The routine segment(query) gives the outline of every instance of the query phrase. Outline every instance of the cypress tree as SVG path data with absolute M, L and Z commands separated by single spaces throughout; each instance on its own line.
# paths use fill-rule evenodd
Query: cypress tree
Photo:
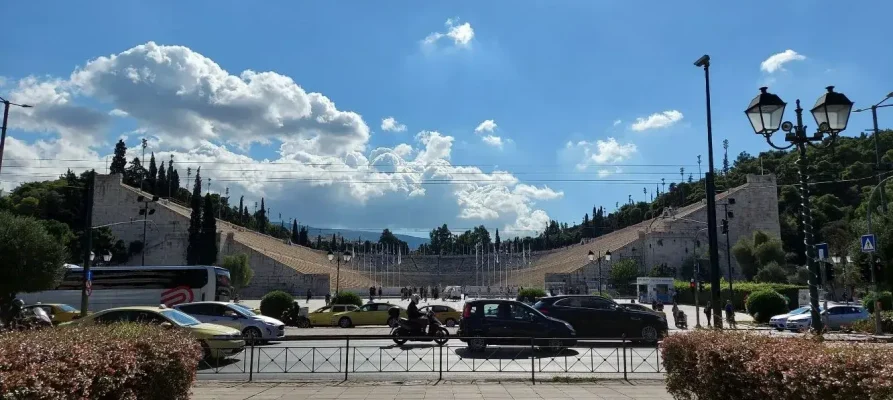
M 127 147 L 123 140 L 119 139 L 119 140 L 115 147 L 114 154 L 110 167 L 110 174 L 122 174 L 125 172 L 126 162 L 126 153 Z
M 188 231 L 187 261 L 187 265 L 198 265 L 201 260 L 201 244 L 202 210 L 201 187 L 200 166 L 196 173 L 194 186 L 190 204 L 192 209 Z
M 257 221 L 257 231 L 260 233 L 265 233 L 266 231 L 267 220 L 266 219 L 266 211 L 265 207 L 264 198 L 262 198 L 261 203 L 260 209 L 256 217 Z
M 293 220 L 292 230 L 291 235 L 291 241 L 296 244 L 300 243 L 299 239 L 299 235 L 297 221 Z
M 210 194 L 206 194 L 204 198 L 204 206 L 201 230 L 201 252 L 199 265 L 212 265 L 216 264 L 218 252 L 216 222 L 214 207 L 214 203 Z

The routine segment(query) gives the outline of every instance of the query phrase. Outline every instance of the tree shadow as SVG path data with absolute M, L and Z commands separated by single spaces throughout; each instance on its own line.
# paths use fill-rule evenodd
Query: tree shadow
M 566 357 L 578 356 L 580 353 L 573 349 L 565 349 L 558 351 L 554 351 L 543 349 L 532 349 L 528 347 L 489 347 L 482 351 L 473 351 L 467 348 L 458 348 L 454 350 L 455 354 L 463 358 L 474 359 L 501 359 L 506 360 L 535 358 L 539 359 L 543 358 Z

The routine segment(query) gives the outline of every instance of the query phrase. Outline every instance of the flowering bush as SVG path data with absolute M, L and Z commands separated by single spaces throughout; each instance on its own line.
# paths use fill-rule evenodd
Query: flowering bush
M 0 397 L 19 399 L 188 399 L 201 351 L 199 344 L 186 333 L 154 326 L 131 324 L 117 324 L 108 326 L 60 328 L 37 331 L 15 332 L 0 335 Z
M 662 342 L 661 349 L 667 374 L 667 389 L 676 399 L 806 399 L 836 399 L 841 398 L 864 399 L 887 399 L 893 397 L 893 348 L 881 345 L 832 343 L 809 337 L 782 338 L 750 333 L 729 333 L 718 331 L 696 331 L 690 333 L 670 336 Z

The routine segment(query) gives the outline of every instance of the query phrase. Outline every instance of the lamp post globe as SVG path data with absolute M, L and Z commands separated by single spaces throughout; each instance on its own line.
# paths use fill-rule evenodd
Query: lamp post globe
M 611 261 L 611 253 L 610 251 L 606 251 L 605 256 L 605 260 L 607 261 Z
M 345 262 L 349 262 L 351 260 L 352 256 L 352 255 L 349 251 L 345 251 L 343 254 L 343 259 Z
M 834 86 L 828 86 L 826 93 L 819 97 L 811 111 L 819 129 L 819 132 L 835 135 L 846 129 L 847 125 L 854 103 L 851 101 L 842 93 L 834 92 Z
M 110 262 L 111 258 L 112 258 L 112 254 L 110 252 L 106 252 L 108 253 L 103 254 L 103 261 L 107 263 Z
M 330 262 L 331 261 L 334 259 L 334 255 L 330 250 L 327 254 L 327 258 Z
M 588 253 L 588 258 L 590 262 L 595 260 L 595 255 L 591 249 Z
M 760 92 L 750 103 L 746 109 L 745 113 L 749 120 L 755 133 L 766 136 L 778 131 L 781 125 L 786 103 L 778 96 L 767 91 L 768 87 L 761 87 Z

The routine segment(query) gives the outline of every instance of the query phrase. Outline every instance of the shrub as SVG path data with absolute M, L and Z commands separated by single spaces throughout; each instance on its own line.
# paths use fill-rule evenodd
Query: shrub
M 517 301 L 532 303 L 538 300 L 538 299 L 546 296 L 545 290 L 538 288 L 525 288 L 518 293 Z
M 358 294 L 351 292 L 342 292 L 335 295 L 331 300 L 331 304 L 352 304 L 358 306 L 358 307 L 363 305 L 363 302 L 361 298 Z
M 783 314 L 789 311 L 784 297 L 774 290 L 768 289 L 764 289 L 750 294 L 747 299 L 746 304 L 746 310 L 752 316 L 756 322 L 765 323 L 774 315 Z
M 677 399 L 777 399 L 832 398 L 887 399 L 893 395 L 893 347 L 868 344 L 844 344 L 837 342 L 822 342 L 810 337 L 775 337 L 751 333 L 712 331 L 694 331 L 683 335 L 671 335 L 660 344 L 666 373 L 666 389 Z
M 866 295 L 863 299 L 863 305 L 870 313 L 874 313 L 874 309 L 876 300 L 880 299 L 881 303 L 881 311 L 893 310 L 893 293 L 887 291 L 885 292 L 881 292 L 879 297 L 877 292 L 871 292 Z
M 294 305 L 294 297 L 283 291 L 277 291 L 268 292 L 262 299 L 260 305 L 261 314 L 277 319 L 282 319 L 282 313 Z
M 788 299 L 792 299 L 794 303 L 788 303 L 788 308 L 797 308 L 796 300 L 800 289 L 808 288 L 804 286 L 785 284 L 745 282 L 733 281 L 733 287 L 734 295 L 732 299 L 733 306 L 738 310 L 746 310 L 745 300 L 751 293 L 762 290 L 769 289 L 777 292 Z M 688 281 L 675 281 L 674 288 L 678 294 L 677 300 L 679 304 L 694 305 L 694 292 L 690 290 Z M 703 305 L 710 299 L 711 283 L 706 283 L 704 291 L 700 292 L 699 296 L 700 304 Z M 723 305 L 729 297 L 729 293 L 728 282 L 723 279 L 720 284 L 721 288 L 721 299 Z
M 66 327 L 36 331 L 7 333 L 0 336 L 0 392 L 3 398 L 32 399 L 188 399 L 201 353 L 200 345 L 187 333 L 179 330 L 170 330 L 155 326 L 132 324 L 117 324 L 109 326 L 79 327 Z

